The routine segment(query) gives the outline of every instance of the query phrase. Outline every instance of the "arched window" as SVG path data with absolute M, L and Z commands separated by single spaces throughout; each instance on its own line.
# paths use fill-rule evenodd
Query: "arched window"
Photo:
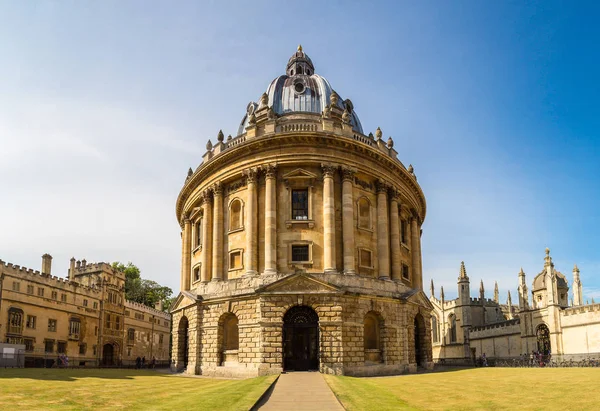
M 551 354 L 551 346 L 549 334 L 550 334 L 549 329 L 545 324 L 541 324 L 537 327 L 536 332 L 538 351 L 540 353 L 543 355 L 547 355 Z
M 11 307 L 8 312 L 8 319 L 9 317 L 8 323 L 9 327 L 8 329 L 8 333 L 13 334 L 21 334 L 23 326 L 23 311 L 20 309 Z
M 229 212 L 229 230 L 231 231 L 236 230 L 242 228 L 243 224 L 242 215 L 242 203 L 240 199 L 235 199 L 230 203 Z
M 365 361 L 368 362 L 377 363 L 381 362 L 382 357 L 381 354 L 381 317 L 376 313 L 371 311 L 365 315 L 364 322 L 364 339 Z
M 449 332 L 450 342 L 454 344 L 457 340 L 456 321 L 456 317 L 454 314 L 450 314 L 448 318 L 449 328 Z
M 366 197 L 362 197 L 357 201 L 358 207 L 358 228 L 371 229 L 371 206 L 369 201 Z
M 432 341 L 435 343 L 439 342 L 439 336 L 438 321 L 436 316 L 432 316 L 431 318 L 432 336 Z

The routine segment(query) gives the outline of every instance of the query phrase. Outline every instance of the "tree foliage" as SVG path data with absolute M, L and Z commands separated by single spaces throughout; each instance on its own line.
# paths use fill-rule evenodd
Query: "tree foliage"
M 143 279 L 139 268 L 129 261 L 126 265 L 118 261 L 112 263 L 113 268 L 123 272 L 125 275 L 125 292 L 127 300 L 146 305 L 154 308 L 157 302 L 162 301 L 164 311 L 168 311 L 173 300 L 171 296 L 173 292 L 169 287 L 163 286 L 152 280 Z

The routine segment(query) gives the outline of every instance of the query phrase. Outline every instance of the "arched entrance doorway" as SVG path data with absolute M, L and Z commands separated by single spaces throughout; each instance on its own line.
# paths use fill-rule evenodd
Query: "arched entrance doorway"
M 317 313 L 310 307 L 302 305 L 290 308 L 283 317 L 283 350 L 284 354 L 283 363 L 283 367 L 285 371 L 298 371 L 319 370 L 319 334 L 318 323 L 319 319 Z
M 113 366 L 114 364 L 114 347 L 113 345 L 109 343 L 110 344 L 105 344 L 103 347 L 103 365 L 106 366 Z
M 414 321 L 414 343 L 415 357 L 415 361 L 417 365 L 421 365 L 425 358 L 425 354 L 423 350 L 423 346 L 425 342 L 426 338 L 426 332 L 425 323 L 424 319 L 421 314 L 416 314 Z
M 536 331 L 537 339 L 537 344 L 539 353 L 545 356 L 550 354 L 551 352 L 550 333 L 548 327 L 544 324 L 540 324 L 537 328 L 537 333 Z
M 186 368 L 188 364 L 188 360 L 189 330 L 189 323 L 187 317 L 183 316 L 179 322 L 178 331 L 178 339 L 177 362 L 177 368 Z

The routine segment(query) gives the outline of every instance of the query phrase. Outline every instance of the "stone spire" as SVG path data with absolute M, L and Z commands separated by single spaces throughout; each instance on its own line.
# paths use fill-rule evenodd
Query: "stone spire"
M 496 280 L 494 290 L 494 301 L 495 303 L 499 303 L 499 293 L 498 284 Z
M 550 250 L 551 249 L 547 248 L 545 250 L 546 255 L 544 261 L 545 259 L 545 263 L 544 265 L 545 267 L 549 266 L 553 266 L 552 258 L 550 256 Z
M 582 284 L 580 278 L 580 271 L 575 263 L 573 270 L 573 305 L 576 306 L 582 305 Z
M 430 291 L 431 297 L 435 297 L 435 291 L 433 279 L 431 279 L 430 287 Z
M 522 266 L 518 275 L 519 277 L 519 284 L 518 288 L 519 298 L 519 306 L 522 311 L 528 309 L 528 289 L 526 283 L 526 276 Z
M 509 319 L 513 319 L 512 310 L 512 300 L 510 290 L 508 292 L 507 304 L 508 308 L 508 315 Z
M 469 278 L 468 278 L 465 266 L 464 261 L 461 261 L 461 264 L 459 276 L 459 280 L 464 279 L 469 280 Z
M 441 301 L 444 302 L 445 297 L 444 290 L 443 286 L 441 286 L 440 295 Z
M 480 299 L 483 301 L 485 297 L 485 291 L 483 281 L 481 278 L 479 291 L 480 293 Z

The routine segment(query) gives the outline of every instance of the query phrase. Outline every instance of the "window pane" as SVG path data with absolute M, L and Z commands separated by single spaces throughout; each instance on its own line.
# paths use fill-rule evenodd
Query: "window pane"
M 308 189 L 301 190 L 292 190 L 292 219 L 299 220 L 308 219 Z
M 298 262 L 309 261 L 309 245 L 293 245 L 292 248 L 292 261 Z

